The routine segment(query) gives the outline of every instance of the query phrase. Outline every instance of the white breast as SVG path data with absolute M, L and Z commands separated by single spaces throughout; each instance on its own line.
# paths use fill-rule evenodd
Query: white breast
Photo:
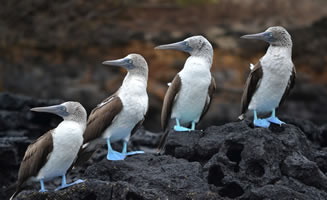
M 253 96 L 250 103 L 248 108 L 251 110 L 256 110 L 261 113 L 269 112 L 278 107 L 281 99 L 283 95 L 288 84 L 289 79 L 292 73 L 293 65 L 291 58 L 290 53 L 288 49 L 275 48 L 267 51 L 266 55 L 260 60 L 262 67 L 263 73 L 263 77 L 259 87 Z
M 200 118 L 202 112 L 208 95 L 208 89 L 211 82 L 211 75 L 210 71 L 211 63 L 209 63 L 204 59 L 197 57 L 189 57 L 189 59 L 187 60 L 183 69 L 179 74 L 181 81 L 181 88 L 174 105 L 172 109 L 172 113 L 171 118 L 179 118 L 182 124 L 189 123 L 193 121 L 198 122 Z
M 115 117 L 110 127 L 108 127 L 103 135 L 103 138 L 110 138 L 112 143 L 113 142 L 121 140 L 125 140 L 128 141 L 132 130 L 138 122 L 144 119 L 144 115 L 146 114 L 148 107 L 148 96 L 146 90 L 147 85 L 146 80 L 133 77 L 130 80 L 124 81 L 124 83 L 120 89 L 118 95 L 122 101 L 123 107 L 122 111 Z
M 59 124 L 57 128 L 52 132 L 53 142 L 53 150 L 49 157 L 48 161 L 45 165 L 40 171 L 36 177 L 38 180 L 43 178 L 44 180 L 55 178 L 53 177 L 61 176 L 66 173 L 69 168 L 76 157 L 79 150 L 83 142 L 83 134 L 85 127 L 80 124 L 76 122 L 70 121 L 64 121 Z

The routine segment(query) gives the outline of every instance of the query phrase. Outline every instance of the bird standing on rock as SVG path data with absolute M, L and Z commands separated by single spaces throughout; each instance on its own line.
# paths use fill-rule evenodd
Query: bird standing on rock
M 283 103 L 294 85 L 296 72 L 291 56 L 292 56 L 292 42 L 290 34 L 286 30 L 285 28 L 278 26 L 268 28 L 265 32 L 243 36 L 240 38 L 249 39 L 256 39 L 263 40 L 269 43 L 270 45 L 266 53 L 251 70 L 244 89 L 241 104 L 241 113 L 240 120 L 244 119 L 245 113 L 249 110 L 253 110 L 254 114 L 254 119 L 253 123 L 255 126 L 268 128 L 271 123 L 282 125 L 284 122 L 278 119 L 275 114 L 275 109 Z M 272 112 L 271 117 L 263 119 L 258 118 L 257 113 L 267 113 Z
M 213 60 L 213 49 L 209 41 L 204 36 L 193 36 L 180 42 L 164 45 L 157 46 L 155 49 L 171 49 L 183 51 L 190 54 L 184 65 L 184 68 L 175 76 L 166 93 L 163 104 L 161 116 L 161 124 L 164 131 L 164 134 L 159 145 L 159 149 L 164 148 L 165 141 L 168 135 L 167 127 L 170 119 L 175 119 L 177 124 L 173 127 L 175 131 L 190 131 L 195 130 L 195 124 L 199 122 L 201 118 L 205 115 L 209 108 L 216 87 L 214 79 L 210 71 Z M 191 124 L 191 129 L 186 127 Z
M 86 130 L 84 134 L 84 144 L 78 155 L 76 165 L 80 165 L 89 159 L 96 150 L 98 145 L 103 144 L 105 140 L 108 148 L 107 159 L 110 160 L 123 160 L 126 156 L 140 153 L 144 153 L 143 151 L 127 152 L 127 145 L 130 138 L 136 131 L 143 122 L 148 109 L 148 97 L 147 93 L 148 67 L 146 60 L 140 54 L 130 54 L 124 58 L 103 62 L 104 65 L 119 66 L 125 68 L 128 72 L 119 90 L 99 104 L 92 111 L 89 117 Z M 123 140 L 123 149 L 121 153 L 113 150 L 110 143 Z
M 62 104 L 53 106 L 32 108 L 31 111 L 52 113 L 62 117 L 65 120 L 59 124 L 56 128 L 49 131 L 39 138 L 33 143 L 29 145 L 19 168 L 18 179 L 16 191 L 11 198 L 12 199 L 20 192 L 25 184 L 32 181 L 39 181 L 41 185 L 40 193 L 47 191 L 44 185 L 44 181 L 50 180 L 58 176 L 62 176 L 62 185 L 55 190 L 57 190 L 68 187 L 75 184 L 83 182 L 82 180 L 78 180 L 71 184 L 67 184 L 65 175 L 67 171 L 71 166 L 77 155 L 79 150 L 83 143 L 83 134 L 86 127 L 87 114 L 83 106 L 77 102 L 66 102 Z

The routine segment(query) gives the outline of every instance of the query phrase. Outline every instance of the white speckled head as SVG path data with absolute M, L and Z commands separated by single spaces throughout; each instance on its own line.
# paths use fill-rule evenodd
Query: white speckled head
M 132 53 L 121 59 L 116 60 L 112 60 L 103 62 L 104 65 L 119 66 L 123 67 L 129 72 L 132 74 L 135 74 L 143 76 L 147 79 L 148 75 L 148 66 L 146 61 L 143 56 L 142 56 L 139 54 Z
M 276 26 L 268 28 L 265 32 L 272 33 L 271 38 L 269 43 L 274 46 L 292 46 L 292 42 L 290 34 L 288 33 L 286 29 L 280 26 Z
M 68 115 L 63 117 L 65 121 L 66 120 L 70 120 L 84 123 L 85 122 L 86 124 L 87 117 L 87 113 L 85 109 L 79 102 L 69 101 L 62 104 L 61 105 L 65 106 L 66 110 L 66 111 L 68 114 Z
M 192 55 L 202 55 L 206 54 L 210 56 L 214 55 L 213 54 L 213 50 L 212 46 L 208 40 L 204 37 L 200 35 L 197 36 L 193 36 L 186 39 L 183 41 L 186 41 L 188 45 L 191 49 L 192 50 L 188 52 Z
M 155 49 L 171 49 L 183 51 L 188 53 L 192 56 L 201 56 L 213 58 L 213 50 L 212 46 L 208 40 L 204 37 L 200 35 L 197 36 L 193 36 L 186 39 L 180 42 L 178 42 L 170 44 L 162 45 L 155 47 Z
M 65 120 L 70 120 L 83 123 L 86 123 L 87 115 L 87 114 L 83 106 L 78 102 L 68 101 L 70 102 L 66 102 L 59 105 L 50 106 L 44 107 L 39 107 L 33 108 L 30 110 L 37 112 L 43 112 L 52 113 L 57 115 L 61 117 Z
M 288 33 L 286 29 L 280 26 L 269 27 L 265 32 L 255 34 L 245 35 L 240 38 L 249 39 L 258 39 L 263 40 L 267 42 L 271 45 L 273 46 L 288 47 L 292 47 L 292 42 L 290 34 Z

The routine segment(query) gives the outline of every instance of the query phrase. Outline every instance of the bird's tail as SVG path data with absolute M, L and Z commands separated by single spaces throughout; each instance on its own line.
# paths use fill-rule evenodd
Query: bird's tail
M 166 146 L 166 141 L 169 135 L 170 131 L 174 126 L 175 124 L 175 120 L 170 120 L 166 128 L 163 132 L 163 135 L 161 137 L 158 148 L 157 149 L 157 153 L 159 154 L 163 154 L 165 150 Z
M 95 146 L 91 147 L 91 145 L 87 145 L 87 146 L 81 148 L 79 151 L 76 159 L 72 166 L 73 167 L 80 166 L 89 160 L 97 149 L 97 147 Z
M 161 137 L 158 148 L 157 149 L 157 153 L 159 154 L 163 154 L 165 150 L 166 145 L 166 141 L 170 131 L 168 130 L 170 129 L 166 129 Z
M 242 121 L 243 120 L 245 119 L 245 114 L 244 113 L 242 114 L 237 118 Z
M 14 193 L 10 198 L 10 200 L 13 200 L 22 190 L 22 188 L 21 187 L 17 187 L 15 192 Z

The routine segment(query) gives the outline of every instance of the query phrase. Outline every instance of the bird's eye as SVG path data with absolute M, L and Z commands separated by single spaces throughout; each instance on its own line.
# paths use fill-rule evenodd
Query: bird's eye
M 269 35 L 269 37 L 273 37 L 273 33 L 270 32 Z
M 130 58 L 128 61 L 129 64 L 133 64 L 133 62 Z

